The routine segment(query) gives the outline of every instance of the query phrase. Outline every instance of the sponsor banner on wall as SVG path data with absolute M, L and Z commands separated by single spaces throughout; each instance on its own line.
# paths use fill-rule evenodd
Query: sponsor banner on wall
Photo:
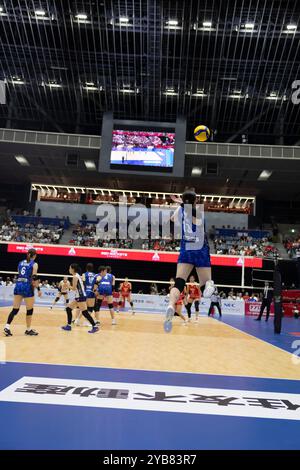
M 28 249 L 34 247 L 39 255 L 48 255 L 92 258 L 113 259 L 136 261 L 165 262 L 168 263 L 177 263 L 179 253 L 173 252 L 134 250 L 125 250 L 117 249 L 70 246 L 60 245 L 26 244 L 24 243 L 9 243 L 6 250 L 10 253 L 26 253 Z M 242 267 L 243 263 L 243 258 L 238 256 L 216 255 L 211 255 L 211 261 L 212 265 L 221 266 Z M 262 259 L 254 257 L 245 257 L 244 260 L 245 267 L 250 268 L 262 268 Z
M 132 294 L 132 299 L 134 303 L 134 307 L 136 311 L 150 313 L 164 313 L 168 304 L 169 298 L 166 296 L 139 294 Z M 231 300 L 222 300 L 222 314 L 244 315 L 244 302 Z M 58 293 L 58 289 L 52 289 L 42 288 L 42 297 L 35 295 L 35 305 L 48 306 L 52 304 Z M 6 301 L 13 301 L 13 296 L 14 286 L 0 286 L 0 299 Z M 201 314 L 207 314 L 210 306 L 210 300 L 202 298 L 199 307 Z M 57 308 L 65 306 L 63 297 L 56 303 Z M 117 305 L 119 298 L 118 293 L 114 293 L 114 305 Z M 68 295 L 69 301 L 73 300 L 75 295 L 71 290 Z M 102 304 L 103 308 L 107 306 L 105 299 Z M 129 307 L 128 302 L 125 306 L 126 310 Z M 194 312 L 194 304 L 191 311 Z M 183 305 L 183 313 L 185 309 Z
M 259 315 L 261 306 L 261 302 L 245 302 L 245 315 L 255 315 L 255 316 Z M 270 315 L 274 315 L 274 303 L 272 302 L 270 310 Z M 265 314 L 266 312 L 266 308 L 264 312 Z

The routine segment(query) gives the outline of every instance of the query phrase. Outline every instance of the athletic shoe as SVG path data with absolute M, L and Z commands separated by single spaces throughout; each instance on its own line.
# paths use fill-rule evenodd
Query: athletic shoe
M 88 333 L 95 333 L 99 331 L 99 327 L 95 326 L 90 330 L 89 329 Z
M 174 309 L 170 304 L 167 309 L 165 318 L 164 327 L 165 332 L 167 333 L 171 332 L 172 328 L 172 321 L 175 311 Z
M 52 310 L 53 308 L 54 307 L 49 307 L 49 310 Z
M 213 294 L 215 290 L 215 288 L 214 281 L 211 280 L 206 282 L 205 287 L 203 294 L 203 297 L 206 298 L 210 298 Z
M 39 333 L 34 330 L 32 328 L 31 330 L 27 330 L 25 331 L 25 335 L 32 336 L 37 336 L 38 334 Z
M 5 328 L 4 329 L 4 334 L 6 337 L 13 336 L 10 330 L 11 329 Z
M 112 325 L 116 325 L 117 324 L 115 319 L 112 320 Z
M 72 329 L 73 328 L 69 325 L 66 325 L 60 328 L 63 330 L 66 331 L 71 331 Z
M 185 321 L 183 321 L 183 325 L 186 326 L 188 325 L 188 323 L 185 319 Z

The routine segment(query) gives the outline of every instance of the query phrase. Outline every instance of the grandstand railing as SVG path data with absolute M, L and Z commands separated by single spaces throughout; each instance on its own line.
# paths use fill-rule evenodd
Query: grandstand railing
M 39 225 L 37 224 L 49 225 L 58 226 L 62 227 L 66 229 L 69 228 L 70 224 L 67 219 L 54 218 L 46 217 L 30 216 L 16 215 L 12 215 L 11 217 L 16 223 L 21 225 L 30 224 Z

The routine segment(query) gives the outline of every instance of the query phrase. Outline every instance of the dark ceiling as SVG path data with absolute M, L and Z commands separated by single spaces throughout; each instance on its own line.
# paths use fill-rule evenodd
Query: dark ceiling
M 277 143 L 294 144 L 299 140 L 300 128 L 299 106 L 291 103 L 292 82 L 300 77 L 300 1 L 242 0 L 215 1 L 211 0 L 112 0 L 79 1 L 63 0 L 0 0 L 0 79 L 6 80 L 7 105 L 0 105 L 0 127 L 84 133 L 100 135 L 103 111 L 113 110 L 115 117 L 173 121 L 179 113 L 187 116 L 189 140 L 195 124 L 204 123 L 216 131 L 214 140 L 225 141 L 237 132 L 235 142 L 241 142 L 241 135 L 245 134 L 250 143 Z

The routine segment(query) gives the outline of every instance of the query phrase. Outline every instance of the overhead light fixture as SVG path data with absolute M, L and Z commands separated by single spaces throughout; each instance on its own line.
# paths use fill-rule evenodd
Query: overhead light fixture
M 42 17 L 46 15 L 46 12 L 44 10 L 40 9 L 39 10 L 35 10 L 35 14 L 36 16 L 40 16 Z
M 203 97 L 207 96 L 207 93 L 206 95 L 203 89 L 197 89 L 197 91 L 196 92 L 192 94 L 192 96 L 197 97 Z
M 7 16 L 6 12 L 5 14 L 4 12 L 4 8 L 2 7 L 0 7 L 0 16 Z
M 171 88 L 166 88 L 164 93 L 163 94 L 167 96 L 177 96 L 178 94 L 172 86 L 172 88 L 170 87 Z
M 87 20 L 88 17 L 87 14 L 83 13 L 79 13 L 77 14 L 76 14 L 75 18 L 78 20 L 83 21 Z
M 263 170 L 260 174 L 258 178 L 259 181 L 265 181 L 269 179 L 272 174 L 272 171 L 268 170 Z
M 166 23 L 167 26 L 178 26 L 178 20 L 168 20 Z
M 212 26 L 212 22 L 210 21 L 205 21 L 202 23 L 203 27 L 207 28 L 211 28 Z
M 62 86 L 62 85 L 56 82 L 48 82 L 50 83 L 46 83 L 46 87 L 47 86 L 51 88 L 61 88 Z
M 250 30 L 250 29 L 254 29 L 255 25 L 254 23 L 249 22 L 244 24 L 244 28 Z
M 291 24 L 287 24 L 286 29 L 289 31 L 295 31 L 297 29 L 297 25 L 295 24 L 289 23 Z
M 202 168 L 200 167 L 193 167 L 191 174 L 193 176 L 200 176 L 202 173 Z
M 84 160 L 84 164 L 85 164 L 87 170 L 96 170 L 96 166 L 94 161 L 92 160 Z
M 129 18 L 127 17 L 120 17 L 119 20 L 120 23 L 125 23 L 125 24 L 129 23 Z
M 18 163 L 23 166 L 30 166 L 29 162 L 28 162 L 27 158 L 26 158 L 22 155 L 15 155 L 15 158 Z
M 25 81 L 22 79 L 18 77 L 13 77 L 11 81 L 12 84 L 22 85 L 25 84 Z
M 233 90 L 233 92 L 228 96 L 231 98 L 239 99 L 244 98 L 244 95 L 242 95 L 242 91 L 240 90 Z
M 87 90 L 88 91 L 98 91 L 99 89 L 95 84 L 94 82 L 86 82 L 84 86 L 83 85 L 83 89 Z
M 135 90 L 130 88 L 123 88 L 119 89 L 120 92 L 126 94 L 131 94 L 135 93 Z M 137 91 L 138 93 L 138 90 Z
M 269 100 L 277 100 L 279 97 L 277 93 L 276 92 L 272 92 L 268 95 L 270 96 L 265 97 Z

